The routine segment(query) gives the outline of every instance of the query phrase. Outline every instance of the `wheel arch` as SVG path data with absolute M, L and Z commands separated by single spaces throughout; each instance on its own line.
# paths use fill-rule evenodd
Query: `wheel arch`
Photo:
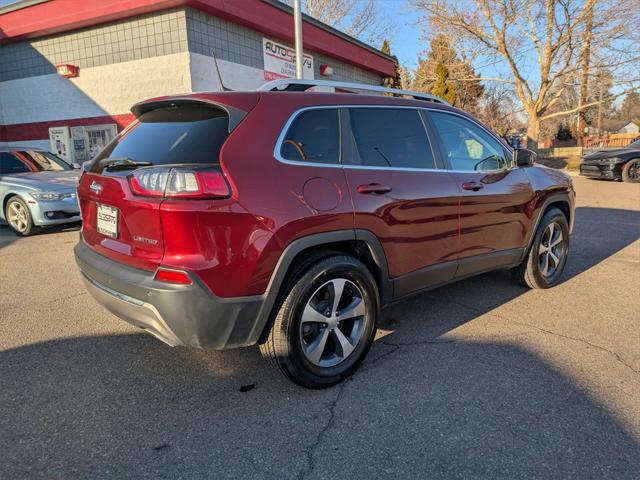
M 295 240 L 288 245 L 280 257 L 269 282 L 262 307 L 259 314 L 259 324 L 261 329 L 259 339 L 259 344 L 265 340 L 269 331 L 273 309 L 286 276 L 298 264 L 311 256 L 317 256 L 317 260 L 337 252 L 350 255 L 362 261 L 372 274 L 377 284 L 380 294 L 380 303 L 384 304 L 391 299 L 392 291 L 392 284 L 389 278 L 386 257 L 380 241 L 370 230 L 340 230 L 309 235 Z
M 543 217 L 549 209 L 556 208 L 563 212 L 566 217 L 570 232 L 572 231 L 574 219 L 574 213 L 572 205 L 573 204 L 569 195 L 565 193 L 551 195 L 546 198 L 539 210 L 539 213 L 535 221 L 534 226 L 531 230 L 526 248 L 524 251 L 523 258 L 525 258 L 531 248 L 536 232 Z
M 27 208 L 29 208 L 28 203 L 18 192 L 14 191 L 9 191 L 4 194 L 4 196 L 2 199 L 1 206 L 2 210 L 1 210 L 0 214 L 4 220 L 6 220 L 6 216 L 5 214 L 7 205 L 11 198 L 16 197 L 20 198 L 26 205 L 27 203 Z

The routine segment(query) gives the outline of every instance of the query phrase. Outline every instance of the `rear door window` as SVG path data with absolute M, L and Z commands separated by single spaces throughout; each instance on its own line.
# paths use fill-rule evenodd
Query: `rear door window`
M 436 168 L 433 154 L 423 122 L 417 109 L 375 108 L 349 108 L 349 123 L 354 142 L 347 150 L 348 154 L 344 160 L 344 164 L 393 168 L 403 168 L 432 169 Z
M 219 162 L 219 153 L 228 135 L 229 118 L 226 112 L 219 108 L 202 105 L 183 105 L 156 109 L 141 115 L 135 125 L 121 134 L 115 141 L 105 148 L 101 154 L 97 156 L 93 163 L 94 169 L 98 169 L 99 161 L 103 159 L 127 159 L 139 163 L 155 165 L 206 164 L 215 164 Z
M 296 116 L 281 142 L 279 154 L 283 160 L 328 164 L 340 164 L 340 141 L 338 112 L 337 108 L 307 109 Z
M 25 163 L 14 155 L 8 152 L 0 152 L 0 174 L 8 174 L 27 173 L 31 171 Z

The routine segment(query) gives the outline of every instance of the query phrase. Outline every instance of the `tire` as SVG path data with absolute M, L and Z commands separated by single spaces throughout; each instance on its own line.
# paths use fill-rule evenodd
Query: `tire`
M 27 236 L 35 233 L 38 231 L 38 227 L 34 225 L 30 211 L 26 203 L 17 196 L 15 196 L 10 198 L 5 207 L 5 219 L 9 225 L 18 236 Z
M 630 183 L 640 183 L 640 159 L 633 159 L 628 161 L 624 167 L 622 173 L 622 181 Z
M 531 247 L 522 263 L 511 271 L 515 281 L 530 288 L 541 289 L 549 288 L 558 284 L 563 272 L 569 252 L 569 229 L 567 219 L 562 211 L 556 208 L 551 208 L 544 214 L 536 231 Z M 554 244 L 550 248 L 549 244 Z
M 330 257 L 303 262 L 286 280 L 279 301 L 275 304 L 273 324 L 266 341 L 260 347 L 261 353 L 286 376 L 297 384 L 307 388 L 326 388 L 341 382 L 353 374 L 365 357 L 373 343 L 379 311 L 379 296 L 377 286 L 371 273 L 362 262 L 350 256 L 330 254 Z M 336 292 L 340 292 L 337 308 L 333 306 Z

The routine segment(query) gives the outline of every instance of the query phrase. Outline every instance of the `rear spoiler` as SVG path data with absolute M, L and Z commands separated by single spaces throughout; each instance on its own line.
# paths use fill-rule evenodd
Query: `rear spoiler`
M 209 99 L 194 97 L 165 97 L 160 99 L 153 99 L 137 103 L 131 107 L 131 111 L 137 119 L 144 114 L 157 109 L 162 108 L 187 105 L 206 105 L 213 108 L 218 108 L 224 110 L 227 114 L 229 118 L 228 133 L 231 133 L 243 119 L 247 115 L 248 111 Z

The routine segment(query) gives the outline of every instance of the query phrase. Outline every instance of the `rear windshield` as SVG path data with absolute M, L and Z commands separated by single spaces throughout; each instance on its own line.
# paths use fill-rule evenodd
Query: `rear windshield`
M 92 171 L 100 170 L 108 162 L 99 162 L 106 159 L 124 159 L 146 165 L 193 164 L 205 164 L 218 163 L 220 150 L 228 135 L 229 120 L 226 111 L 216 107 L 187 105 L 160 108 L 144 114 L 138 118 L 138 123 L 121 135 L 94 159 Z

